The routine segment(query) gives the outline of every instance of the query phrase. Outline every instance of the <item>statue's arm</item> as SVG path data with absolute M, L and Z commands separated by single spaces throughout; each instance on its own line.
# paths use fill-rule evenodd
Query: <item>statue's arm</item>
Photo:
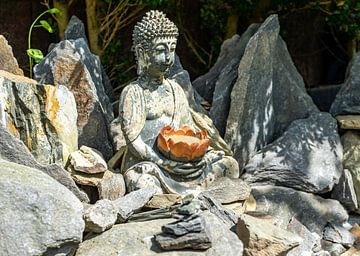
M 145 102 L 142 89 L 138 84 L 132 83 L 125 88 L 122 93 L 120 98 L 119 109 L 119 116 L 121 128 L 125 139 L 129 149 L 132 153 L 136 155 L 141 159 L 145 161 L 150 161 L 160 166 L 164 166 L 164 161 L 160 157 L 153 149 L 142 140 L 140 134 L 145 124 L 146 117 L 145 110 Z

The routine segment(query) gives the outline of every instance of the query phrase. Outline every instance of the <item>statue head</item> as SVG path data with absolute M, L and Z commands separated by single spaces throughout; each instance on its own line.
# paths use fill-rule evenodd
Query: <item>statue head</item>
M 145 14 L 141 21 L 136 24 L 133 31 L 133 48 L 137 60 L 138 68 L 138 75 L 143 77 L 146 73 L 151 76 L 160 76 L 165 74 L 173 64 L 175 59 L 175 51 L 178 33 L 178 30 L 174 23 L 169 20 L 164 13 L 156 10 L 151 10 Z

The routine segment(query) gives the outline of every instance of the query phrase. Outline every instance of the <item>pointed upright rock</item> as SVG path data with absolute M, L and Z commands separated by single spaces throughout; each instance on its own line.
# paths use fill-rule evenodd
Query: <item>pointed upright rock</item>
M 279 34 L 280 29 L 277 15 L 270 15 L 251 38 L 247 45 L 238 69 L 238 77 L 231 93 L 231 103 L 226 128 L 225 139 L 230 145 L 234 153 L 234 157 L 238 160 L 240 169 L 242 169 L 251 157 L 260 149 L 280 136 L 290 124 L 294 120 L 308 117 L 312 112 L 318 112 L 317 108 L 312 101 L 310 97 L 306 92 L 303 80 L 294 65 L 287 50 L 285 43 L 281 38 Z

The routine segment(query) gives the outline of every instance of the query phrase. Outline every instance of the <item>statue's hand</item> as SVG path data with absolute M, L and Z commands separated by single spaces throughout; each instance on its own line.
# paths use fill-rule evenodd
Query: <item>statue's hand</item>
M 171 160 L 164 160 L 162 164 L 160 166 L 171 173 L 179 173 L 188 174 L 198 170 L 202 168 L 206 163 L 205 159 L 200 160 L 202 161 L 196 162 L 186 162 L 188 163 L 183 162 L 179 162 Z

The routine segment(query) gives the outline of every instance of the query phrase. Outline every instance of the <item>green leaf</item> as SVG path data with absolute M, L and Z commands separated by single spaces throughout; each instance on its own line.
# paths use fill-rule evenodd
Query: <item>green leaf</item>
M 40 20 L 40 22 L 41 26 L 45 29 L 50 33 L 53 33 L 54 31 L 49 23 L 45 20 Z
M 27 55 L 33 59 L 34 59 L 35 63 L 39 63 L 44 57 L 42 51 L 38 49 L 27 49 Z
M 51 12 L 49 13 L 55 14 L 59 14 L 57 13 L 61 14 L 61 11 L 57 8 L 53 8 L 49 10 Z

